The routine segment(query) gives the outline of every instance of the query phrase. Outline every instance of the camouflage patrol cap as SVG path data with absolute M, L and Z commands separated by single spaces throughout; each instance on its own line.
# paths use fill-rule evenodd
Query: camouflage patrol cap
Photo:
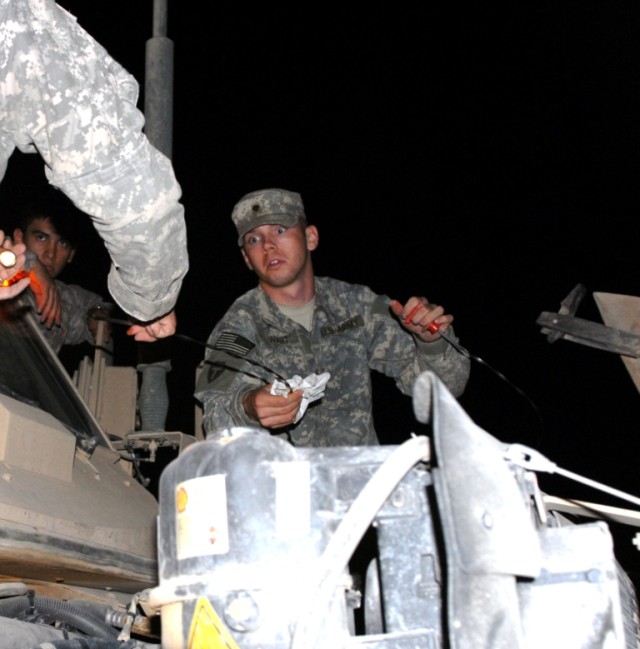
M 254 228 L 262 225 L 271 224 L 283 225 L 287 227 L 291 227 L 297 224 L 299 219 L 305 217 L 303 204 L 300 194 L 282 189 L 263 189 L 246 194 L 235 205 L 232 212 L 232 219 L 238 231 L 238 245 L 242 247 L 244 235 Z

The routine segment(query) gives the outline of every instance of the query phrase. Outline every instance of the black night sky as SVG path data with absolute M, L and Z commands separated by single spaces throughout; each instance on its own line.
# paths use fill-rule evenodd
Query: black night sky
M 238 251 L 229 213 L 242 194 L 262 187 L 282 187 L 301 192 L 310 221 L 319 226 L 321 243 L 315 255 L 316 273 L 362 283 L 401 301 L 418 294 L 447 307 L 464 346 L 485 363 L 473 363 L 470 384 L 460 401 L 475 422 L 501 440 L 532 445 L 563 468 L 637 495 L 638 392 L 619 356 L 563 340 L 550 345 L 535 321 L 542 311 L 558 311 L 562 299 L 580 282 L 588 292 L 576 315 L 602 323 L 591 293 L 598 291 L 638 296 L 638 214 L 640 210 L 640 6 L 635 2 L 568 1 L 558 2 L 399 6 L 377 1 L 360 7 L 298 4 L 190 3 L 169 0 L 168 36 L 175 46 L 173 160 L 186 211 L 191 267 L 177 307 L 180 333 L 203 341 L 234 298 L 255 284 Z M 98 2 L 59 0 L 140 83 L 143 108 L 145 42 L 152 36 L 152 0 Z M 204 349 L 181 339 L 172 340 L 171 406 L 167 428 L 190 432 L 193 425 L 193 376 Z M 409 401 L 379 380 L 378 431 L 384 443 L 396 443 L 416 428 Z M 2 212 L 44 180 L 41 159 L 16 153 L 0 189 Z M 100 239 L 92 232 L 65 279 L 103 292 L 108 260 Z M 550 480 L 556 494 L 571 496 L 576 488 L 565 480 Z M 135 345 L 123 338 L 118 348 L 122 362 L 135 357 Z M 603 503 L 605 497 L 591 491 L 580 496 Z M 622 530 L 622 543 L 629 544 L 635 530 Z

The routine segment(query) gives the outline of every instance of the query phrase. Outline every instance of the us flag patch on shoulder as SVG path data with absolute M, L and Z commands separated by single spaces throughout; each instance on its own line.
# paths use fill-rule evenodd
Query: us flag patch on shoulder
M 221 350 L 232 354 L 236 356 L 244 357 L 256 346 L 251 341 L 238 334 L 231 332 L 223 332 L 219 337 L 214 346 L 214 349 Z

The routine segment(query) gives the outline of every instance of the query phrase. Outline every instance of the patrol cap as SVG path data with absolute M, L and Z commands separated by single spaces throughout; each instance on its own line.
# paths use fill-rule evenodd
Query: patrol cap
M 255 227 L 268 224 L 280 225 L 291 227 L 297 224 L 300 218 L 305 218 L 303 202 L 300 194 L 282 189 L 273 188 L 254 191 L 243 196 L 235 205 L 232 212 L 232 219 L 238 231 L 238 245 L 242 247 L 244 235 Z

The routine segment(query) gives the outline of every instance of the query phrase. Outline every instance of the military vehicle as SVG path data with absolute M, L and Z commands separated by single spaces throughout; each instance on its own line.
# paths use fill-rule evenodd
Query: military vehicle
M 107 370 L 102 348 L 96 348 L 94 372 L 88 372 L 85 360 L 81 387 L 93 401 L 93 411 L 42 335 L 30 311 L 18 301 L 0 302 L 0 646 L 6 649 L 31 647 L 44 640 L 71 638 L 115 638 L 127 626 L 140 637 L 160 638 L 151 620 L 127 614 L 136 594 L 157 584 L 156 532 L 157 500 L 135 477 L 135 446 L 148 448 L 149 440 L 124 440 L 115 433 L 108 433 L 96 415 L 103 407 L 102 419 L 119 424 L 132 419 L 125 414 L 131 410 L 126 389 L 107 409 L 109 392 L 118 381 L 121 387 L 133 384 L 121 381 L 135 369 L 114 367 Z
M 0 303 L 0 647 L 7 649 L 66 647 L 201 649 L 206 647 L 292 649 L 375 647 L 380 649 L 534 647 L 631 649 L 639 646 L 638 609 L 634 586 L 616 559 L 607 518 L 637 524 L 637 513 L 553 498 L 539 489 L 535 472 L 560 470 L 533 449 L 516 444 L 504 444 L 474 424 L 436 376 L 425 372 L 416 383 L 413 402 L 417 422 L 431 425 L 430 436 L 416 435 L 397 446 L 298 449 L 258 428 L 228 428 L 201 440 L 179 433 L 137 431 L 126 400 L 116 409 L 104 406 L 112 382 L 102 349 L 71 378 L 48 345 L 29 311 L 17 301 Z M 158 500 L 142 485 L 136 466 L 165 444 L 176 453 L 160 477 Z M 117 383 L 127 386 L 129 368 L 114 368 Z

